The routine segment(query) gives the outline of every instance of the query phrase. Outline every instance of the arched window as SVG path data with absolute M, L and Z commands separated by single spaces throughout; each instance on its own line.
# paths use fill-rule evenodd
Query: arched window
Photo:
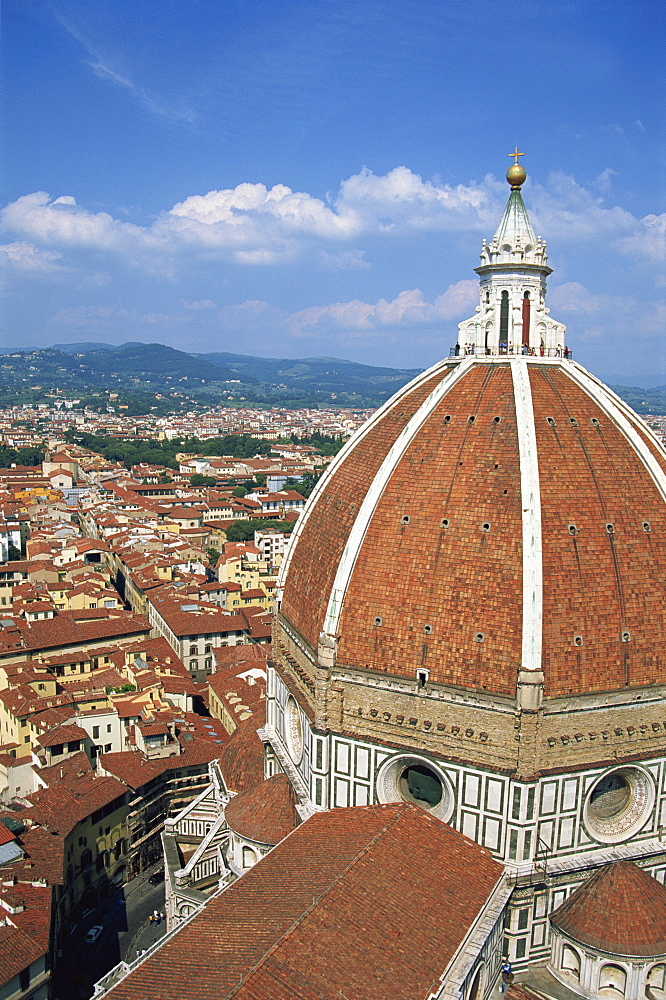
M 90 849 L 87 849 L 82 852 L 81 857 L 81 868 L 84 869 L 88 867 L 92 864 L 92 853 Z
M 622 967 L 612 964 L 606 964 L 601 969 L 599 979 L 599 992 L 606 996 L 613 996 L 617 997 L 625 995 L 626 985 L 626 972 Z
M 646 984 L 648 986 L 655 992 L 664 993 L 666 984 L 666 965 L 663 963 L 659 963 L 651 968 L 648 974 Z
M 482 994 L 483 978 L 484 967 L 481 963 L 476 970 L 472 979 L 470 987 L 467 993 L 467 1000 L 479 1000 Z
M 509 311 L 509 294 L 507 290 L 501 292 L 500 319 L 500 348 L 504 345 L 508 345 Z
M 252 867 L 258 860 L 256 851 L 248 846 L 243 846 L 242 851 L 242 865 L 244 869 Z
M 530 317 L 530 309 L 531 305 L 530 300 L 530 292 L 525 290 L 522 305 L 522 344 L 529 347 Z
M 561 970 L 566 973 L 577 979 L 580 979 L 580 957 L 577 951 L 571 947 L 565 944 L 562 951 L 561 966 Z

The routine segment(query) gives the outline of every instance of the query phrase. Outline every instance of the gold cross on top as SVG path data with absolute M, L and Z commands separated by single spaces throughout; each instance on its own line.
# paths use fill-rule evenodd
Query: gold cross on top
M 525 155 L 525 154 L 518 151 L 518 147 L 516 145 L 514 152 L 507 155 L 515 157 L 514 158 L 514 164 L 518 165 L 518 157 Z

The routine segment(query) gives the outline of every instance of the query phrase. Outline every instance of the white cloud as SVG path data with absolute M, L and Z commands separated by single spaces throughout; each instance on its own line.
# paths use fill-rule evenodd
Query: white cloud
M 0 262 L 19 270 L 30 272 L 50 273 L 67 271 L 67 269 L 59 264 L 63 254 L 55 251 L 40 250 L 31 244 L 19 241 L 8 244 L 0 245 Z
M 158 241 L 150 231 L 130 223 L 120 222 L 106 212 L 94 213 L 78 206 L 74 198 L 70 196 L 62 196 L 52 201 L 46 192 L 36 192 L 22 197 L 6 206 L 2 213 L 2 222 L 7 229 L 44 243 L 63 247 L 77 247 L 136 254 L 150 247 L 156 248 Z
M 320 250 L 317 255 L 317 260 L 324 269 L 336 271 L 355 270 L 369 270 L 373 267 L 365 258 L 365 250 L 357 250 L 343 251 L 335 253 L 331 253 L 327 251 Z
M 99 331 L 107 329 L 117 324 L 125 324 L 151 326 L 158 324 L 171 324 L 178 319 L 178 314 L 151 312 L 143 312 L 135 308 L 128 309 L 117 305 L 99 306 L 82 306 L 60 309 L 49 320 L 49 326 L 62 327 L 84 328 L 93 331 Z
M 657 262 L 663 262 L 666 258 L 666 213 L 659 216 L 652 214 L 646 216 L 640 220 L 641 229 L 637 232 L 622 239 L 619 243 L 620 249 L 625 253 L 632 256 L 641 257 Z
M 491 176 L 486 177 L 483 184 L 459 185 L 454 188 L 424 180 L 405 166 L 398 166 L 382 177 L 365 168 L 342 183 L 336 205 L 339 211 L 351 212 L 358 218 L 363 219 L 365 229 L 386 231 L 402 226 L 407 228 L 444 230 L 451 229 L 479 228 L 483 224 L 490 224 L 491 216 L 495 221 L 500 205 L 497 193 L 497 184 Z
M 453 187 L 425 180 L 402 165 L 381 176 L 365 168 L 341 183 L 337 196 L 328 202 L 278 183 L 270 188 L 255 182 L 187 197 L 146 226 L 121 221 L 107 212 L 93 212 L 77 204 L 73 195 L 62 195 L 52 200 L 44 191 L 27 194 L 6 206 L 1 215 L 5 228 L 18 238 L 55 252 L 94 250 L 115 256 L 126 264 L 167 276 L 177 275 L 189 266 L 211 258 L 257 268 L 299 261 L 314 262 L 324 269 L 363 269 L 372 266 L 362 242 L 369 239 L 398 242 L 406 235 L 421 231 L 453 232 L 472 231 L 492 237 L 508 193 L 505 185 L 489 175 L 481 182 Z M 596 244 L 633 258 L 636 262 L 657 260 L 664 254 L 665 216 L 648 215 L 641 220 L 619 206 L 607 206 L 602 196 L 578 184 L 573 177 L 555 172 L 544 186 L 533 182 L 525 193 L 536 230 L 549 238 L 556 237 L 562 245 Z M 608 188 L 612 171 L 604 170 L 595 181 L 596 191 Z
M 578 282 L 568 282 L 550 289 L 547 304 L 564 315 L 554 317 L 568 320 L 571 315 L 574 321 L 571 326 L 572 332 L 576 332 L 577 340 L 584 340 L 604 336 L 610 341 L 621 337 L 624 341 L 628 337 L 648 337 L 663 330 L 666 319 L 666 304 L 658 300 L 642 301 L 632 295 L 621 295 L 605 293 L 594 293 Z
M 83 31 L 54 7 L 52 13 L 61 26 L 81 47 L 85 55 L 84 61 L 98 79 L 105 81 L 123 90 L 135 101 L 152 114 L 172 123 L 191 126 L 197 123 L 199 116 L 192 106 L 182 99 L 172 100 L 136 83 L 126 71 L 122 71 L 113 65 L 114 59 L 109 53 L 104 51 L 104 44 L 85 35 Z
M 323 334 L 329 331 L 361 333 L 372 333 L 390 328 L 412 327 L 463 318 L 476 302 L 478 297 L 478 284 L 474 281 L 461 281 L 449 287 L 446 292 L 431 303 L 426 301 L 421 290 L 417 289 L 403 291 L 391 301 L 381 299 L 374 304 L 357 300 L 307 308 L 294 313 L 288 318 L 286 325 L 290 332 L 297 336 L 309 336 Z
M 639 220 L 629 212 L 617 206 L 606 207 L 602 198 L 580 185 L 569 175 L 555 171 L 549 176 L 547 185 L 534 184 L 530 188 L 530 214 L 536 230 L 550 238 L 556 236 L 564 242 L 573 242 L 588 238 L 605 243 L 608 238 L 618 238 L 637 230 L 639 226 Z
M 286 232 L 309 233 L 327 238 L 352 235 L 359 227 L 351 212 L 345 209 L 338 214 L 327 208 L 321 200 L 302 192 L 293 192 L 289 187 L 280 184 L 268 189 L 262 184 L 243 183 L 232 189 L 212 191 L 203 196 L 195 195 L 176 205 L 171 210 L 171 215 L 192 220 L 212 226 L 219 224 L 238 228 L 249 222 L 253 223 L 261 219 L 270 220 Z
M 553 288 L 549 291 L 548 305 L 570 313 L 589 316 L 602 313 L 628 314 L 636 311 L 638 303 L 634 296 L 613 295 L 605 293 L 592 293 L 583 284 L 576 282 L 567 282 Z

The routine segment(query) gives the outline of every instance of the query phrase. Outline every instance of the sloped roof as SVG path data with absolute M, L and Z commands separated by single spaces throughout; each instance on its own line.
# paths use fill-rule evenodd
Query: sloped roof
M 485 849 L 411 804 L 401 804 L 336 809 L 312 816 L 234 884 L 207 904 L 201 913 L 109 993 L 112 1000 L 165 1000 L 177 995 L 182 1000 L 222 1000 L 232 995 L 239 1000 L 319 1000 L 343 995 L 358 1000 L 426 1000 L 502 876 L 502 868 Z
M 34 962 L 45 953 L 46 949 L 43 945 L 38 944 L 32 937 L 16 927 L 6 926 L 0 926 L 0 979 L 3 983 L 7 983 L 15 976 Z
M 666 955 L 666 888 L 632 861 L 621 861 L 601 867 L 550 916 L 552 924 L 576 941 L 595 949 L 619 956 L 652 957 Z
M 296 799 L 291 783 L 285 774 L 276 774 L 254 787 L 233 797 L 225 808 L 225 819 L 232 830 L 241 837 L 259 844 L 276 845 L 302 822 L 296 809 Z
M 222 753 L 220 760 L 221 769 L 226 783 L 229 788 L 239 793 L 260 784 L 264 777 L 264 750 L 262 742 L 257 734 L 257 730 L 264 720 L 254 713 L 251 717 L 240 723 Z
M 506 205 L 504 213 L 500 222 L 493 241 L 501 245 L 507 245 L 514 247 L 522 241 L 523 246 L 527 244 L 535 245 L 536 240 L 520 190 L 512 190 Z

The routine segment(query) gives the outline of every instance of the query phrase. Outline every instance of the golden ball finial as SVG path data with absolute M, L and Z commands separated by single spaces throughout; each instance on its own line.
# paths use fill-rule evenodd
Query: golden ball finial
M 508 155 L 514 157 L 514 164 L 506 171 L 506 179 L 511 186 L 512 190 L 519 190 L 526 178 L 526 172 L 523 167 L 519 164 L 518 157 L 525 155 L 519 151 L 516 145 L 514 152 Z
M 526 172 L 520 163 L 515 163 L 506 171 L 506 179 L 513 189 L 519 189 L 526 179 Z

